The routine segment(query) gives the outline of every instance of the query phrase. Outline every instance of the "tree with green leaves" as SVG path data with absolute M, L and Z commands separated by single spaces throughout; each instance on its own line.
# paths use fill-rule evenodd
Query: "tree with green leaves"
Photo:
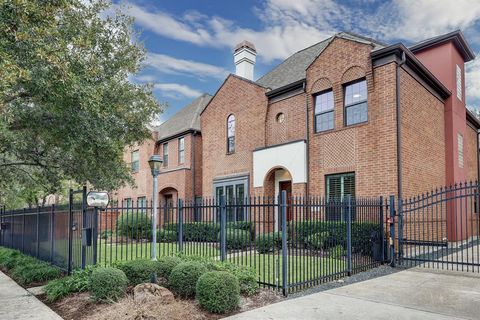
M 89 184 L 98 189 L 112 190 L 132 181 L 127 165 L 123 159 L 124 147 L 151 137 L 149 124 L 162 109 L 152 94 L 151 86 L 132 82 L 128 79 L 138 72 L 146 56 L 143 47 L 138 43 L 132 19 L 119 11 L 114 11 L 110 3 L 103 0 L 94 1 L 68 0 L 0 0 L 0 191 L 22 185 L 34 191 L 39 188 L 44 192 L 54 192 L 61 188 L 62 182 L 66 180 Z

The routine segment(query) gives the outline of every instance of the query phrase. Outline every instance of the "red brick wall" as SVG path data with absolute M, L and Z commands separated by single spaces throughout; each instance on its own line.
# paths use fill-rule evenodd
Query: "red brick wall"
M 265 95 L 265 89 L 241 78 L 230 75 L 210 103 L 201 116 L 201 120 L 203 152 L 203 184 L 202 191 L 204 196 L 213 196 L 213 178 L 246 174 L 250 175 L 250 192 L 254 192 L 251 173 L 253 169 L 253 150 L 265 145 L 265 119 L 267 112 L 267 99 Z M 227 130 L 226 126 L 227 118 L 230 114 L 235 114 L 236 124 L 235 153 L 227 155 L 226 144 L 226 138 Z
M 356 196 L 374 196 L 396 193 L 397 173 L 396 169 L 395 84 L 395 64 L 391 63 L 372 70 L 370 56 L 371 46 L 337 38 L 332 42 L 307 70 L 307 92 L 309 99 L 309 119 L 310 141 L 309 148 L 310 162 L 309 171 L 310 177 L 309 194 L 325 196 L 325 175 L 334 173 L 355 172 L 356 176 Z M 368 92 L 368 122 L 352 126 L 345 127 L 343 116 L 344 112 L 343 95 L 344 84 L 362 77 L 366 77 Z M 313 93 L 332 88 L 334 96 L 335 129 L 327 132 L 314 133 L 314 104 Z
M 434 96 L 408 73 L 402 69 L 400 78 L 401 86 L 401 124 L 402 146 L 402 160 L 403 197 L 408 197 L 415 196 L 446 184 L 445 172 L 445 141 L 444 118 L 444 103 Z
M 306 125 L 301 125 L 306 123 L 305 99 L 305 95 L 303 92 L 292 97 L 269 104 L 268 109 L 265 126 L 266 128 L 266 138 L 265 136 L 266 146 L 274 145 L 306 138 Z M 277 116 L 280 112 L 284 114 L 284 122 L 282 123 L 277 122 Z
M 466 167 L 466 177 L 468 181 L 476 181 L 478 178 L 478 158 L 477 141 L 478 137 L 477 134 L 476 129 L 472 128 L 467 122 L 466 133 L 464 140 L 464 163 Z

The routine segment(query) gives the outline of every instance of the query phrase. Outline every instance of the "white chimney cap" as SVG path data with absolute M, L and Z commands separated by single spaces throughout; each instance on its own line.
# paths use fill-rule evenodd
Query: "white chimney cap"
M 256 52 L 256 48 L 255 48 L 254 44 L 248 41 L 244 40 L 236 45 L 234 49 L 234 52 L 236 52 L 243 48 L 247 48 L 255 52 Z
M 254 66 L 256 61 L 256 57 L 257 53 L 255 47 L 251 42 L 247 41 L 243 41 L 236 45 L 234 51 L 234 62 L 236 66 L 236 75 L 253 81 L 254 73 Z

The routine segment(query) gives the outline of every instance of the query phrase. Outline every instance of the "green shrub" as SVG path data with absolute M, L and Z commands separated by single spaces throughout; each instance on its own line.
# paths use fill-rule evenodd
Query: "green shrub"
M 7 270 L 13 269 L 17 263 L 18 260 L 23 258 L 25 257 L 20 251 L 11 249 L 3 248 L 2 247 L 0 258 L 0 267 Z
M 289 234 L 292 235 L 294 243 L 306 243 L 306 238 L 310 235 L 321 232 L 329 231 L 329 238 L 325 244 L 327 247 L 339 245 L 346 247 L 347 239 L 347 226 L 346 222 L 334 221 L 315 221 L 295 221 L 290 223 L 289 228 Z M 369 222 L 359 222 L 353 221 L 351 226 L 352 234 L 352 248 L 353 252 L 360 253 L 367 255 L 371 255 L 371 247 L 370 236 L 373 231 L 381 232 L 381 226 L 379 223 Z
M 207 310 L 214 313 L 225 313 L 233 310 L 237 308 L 240 300 L 240 287 L 237 278 L 228 272 L 222 271 L 215 271 L 211 272 L 207 272 L 200 277 L 196 285 L 196 296 L 200 305 Z
M 329 257 L 335 259 L 341 259 L 345 254 L 345 250 L 342 245 L 338 245 L 329 249 Z
M 264 254 L 262 253 L 266 253 L 273 252 L 276 248 L 280 248 L 282 243 L 282 237 L 280 233 L 278 232 L 272 232 L 274 233 L 261 234 L 257 236 L 256 241 L 256 247 L 258 252 Z
M 248 247 L 250 243 L 251 239 L 251 237 L 250 232 L 244 230 L 238 229 L 226 229 L 226 248 L 230 250 L 233 249 L 243 249 Z M 221 234 L 219 231 L 218 236 L 218 241 L 220 241 Z
M 88 290 L 89 283 L 90 277 L 92 273 L 96 266 L 88 266 L 83 270 L 74 270 L 71 276 L 69 276 L 51 281 L 46 285 L 44 289 L 46 294 L 49 301 L 55 301 L 68 295 L 72 293 L 79 292 L 83 292 Z
M 150 218 L 145 212 L 141 212 L 131 211 L 122 213 L 118 218 L 116 222 L 116 226 L 118 235 L 127 237 L 133 239 L 143 239 L 148 238 L 149 234 L 151 235 L 151 230 L 152 226 Z
M 329 232 L 325 231 L 324 232 L 314 233 L 308 236 L 305 240 L 305 242 L 308 248 L 316 249 L 317 250 L 321 249 L 325 247 L 325 243 L 328 241 L 329 237 Z
M 48 263 L 36 260 L 32 261 L 29 258 L 24 260 L 19 260 L 18 262 L 19 264 L 14 268 L 12 273 L 12 277 L 21 284 L 26 285 L 35 282 L 40 282 L 57 278 L 61 276 L 61 271 L 56 267 Z
M 93 299 L 97 301 L 116 301 L 124 295 L 128 283 L 128 279 L 123 271 L 119 269 L 111 267 L 102 267 L 94 269 L 90 277 L 89 290 Z
M 240 286 L 240 290 L 242 294 L 251 295 L 255 294 L 259 288 L 258 277 L 255 269 L 247 266 L 234 264 L 229 262 L 224 262 L 216 261 L 210 265 L 210 267 L 207 266 L 208 269 L 212 271 L 224 271 L 228 272 L 232 274 L 236 277 L 238 281 Z
M 178 235 L 176 231 L 171 230 L 159 229 L 161 230 L 157 230 L 157 242 L 174 242 L 178 241 Z
M 140 260 L 135 260 L 120 262 L 115 264 L 115 267 L 123 271 L 127 278 L 130 285 L 136 285 L 147 282 L 151 282 L 152 273 L 157 272 L 156 267 L 156 262 L 150 260 L 144 259 L 138 259 Z
M 173 257 L 165 256 L 160 258 L 159 259 L 156 263 L 155 262 L 157 272 L 157 276 L 165 278 L 168 282 L 171 273 L 174 268 L 179 264 L 182 263 L 182 259 L 178 257 Z
M 193 222 L 189 223 L 183 223 L 183 240 L 188 241 L 196 241 L 213 242 L 217 241 L 217 236 L 220 230 L 220 224 L 216 223 L 206 222 Z M 178 223 L 168 223 L 164 225 L 164 229 L 167 230 L 178 232 Z
M 100 234 L 100 238 L 103 239 L 107 240 L 108 239 L 112 236 L 112 231 L 110 230 L 104 230 L 106 231 L 102 231 Z
M 205 265 L 200 262 L 190 261 L 192 262 L 185 262 L 181 263 L 174 267 L 170 275 L 169 280 L 169 286 L 174 292 L 180 296 L 185 297 L 192 297 L 195 295 L 196 283 L 199 277 L 207 271 Z

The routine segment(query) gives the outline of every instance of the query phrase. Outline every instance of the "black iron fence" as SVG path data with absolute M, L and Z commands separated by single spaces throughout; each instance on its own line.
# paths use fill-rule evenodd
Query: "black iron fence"
M 157 208 L 156 245 L 158 256 L 183 254 L 199 256 L 251 267 L 256 270 L 259 283 L 263 286 L 282 290 L 285 294 L 374 267 L 386 260 L 385 218 L 389 204 L 381 198 L 347 198 L 338 200 L 315 197 L 287 197 L 283 194 L 279 197 L 253 197 L 238 199 L 208 199 L 162 204 Z M 14 248 L 55 264 L 67 270 L 91 264 L 110 265 L 114 262 L 151 257 L 152 245 L 152 202 L 133 202 L 113 203 L 105 209 L 87 208 L 84 199 L 77 205 L 71 196 L 69 207 L 41 207 L 27 210 L 3 211 L 1 215 L 1 245 Z
M 399 201 L 398 208 L 398 264 L 408 267 L 417 266 L 431 268 L 472 272 L 480 272 L 480 231 L 479 214 L 480 186 L 478 182 L 466 182 L 436 189 L 421 195 Z

